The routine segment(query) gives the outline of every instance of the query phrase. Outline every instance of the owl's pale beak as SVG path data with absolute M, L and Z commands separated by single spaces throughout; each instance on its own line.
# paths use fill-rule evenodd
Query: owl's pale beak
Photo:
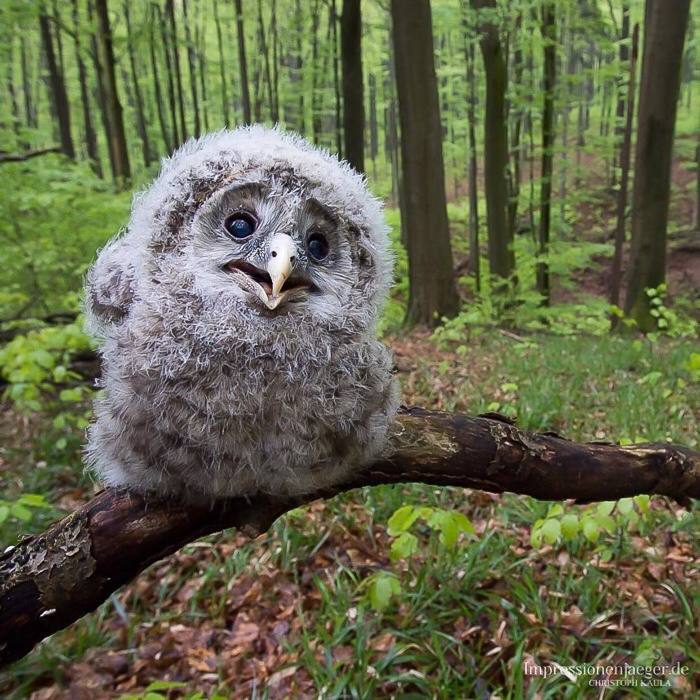
M 275 309 L 284 299 L 286 294 L 281 291 L 285 283 L 292 273 L 297 252 L 293 239 L 288 234 L 277 234 L 271 240 L 269 246 L 270 252 L 267 267 L 272 283 L 272 293 L 265 302 L 269 309 Z

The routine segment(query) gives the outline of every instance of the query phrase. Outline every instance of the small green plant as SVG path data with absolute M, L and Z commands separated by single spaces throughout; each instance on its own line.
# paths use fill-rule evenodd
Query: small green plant
M 531 543 L 533 547 L 539 547 L 543 544 L 555 545 L 563 543 L 580 545 L 585 542 L 596 546 L 603 534 L 616 535 L 621 538 L 624 532 L 637 529 L 640 523 L 649 513 L 649 495 L 642 495 L 631 498 L 624 498 L 617 501 L 607 501 L 595 504 L 578 511 L 566 509 L 559 502 L 550 507 L 546 517 L 536 520 L 531 531 Z M 613 555 L 613 550 L 604 543 L 597 550 L 603 560 L 609 560 Z
M 0 499 L 0 542 L 10 544 L 16 541 L 18 534 L 26 531 L 37 518 L 38 514 L 43 511 L 45 515 L 52 512 L 53 508 L 43 495 L 32 493 L 26 493 L 13 500 L 5 499 Z
M 388 522 L 388 534 L 394 538 L 390 550 L 390 556 L 393 562 L 409 561 L 418 550 L 419 542 L 418 537 L 410 531 L 417 523 L 422 522 L 432 533 L 437 535 L 439 546 L 452 550 L 457 544 L 460 534 L 475 535 L 475 530 L 469 518 L 459 511 L 425 506 L 406 505 L 395 510 Z M 362 583 L 367 586 L 367 598 L 372 608 L 380 612 L 387 608 L 393 599 L 401 594 L 402 588 L 400 580 L 395 573 L 384 571 L 379 571 L 371 576 Z

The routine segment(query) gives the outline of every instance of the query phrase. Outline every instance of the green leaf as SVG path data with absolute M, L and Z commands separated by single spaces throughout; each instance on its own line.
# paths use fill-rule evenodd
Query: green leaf
M 407 505 L 399 508 L 393 513 L 388 522 L 388 535 L 395 536 L 409 529 L 418 518 L 420 514 L 418 509 L 411 505 Z
M 8 517 L 10 512 L 10 508 L 6 505 L 0 505 L 0 524 L 4 522 Z
M 369 598 L 372 608 L 380 612 L 386 609 L 390 603 L 393 595 L 400 595 L 401 591 L 401 585 L 396 577 L 385 572 L 380 572 L 373 577 L 370 584 L 369 593 Z
M 149 692 L 153 691 L 166 690 L 185 687 L 186 684 L 183 682 L 171 681 L 154 681 L 147 686 L 146 691 Z
M 616 522 L 612 516 L 608 515 L 597 514 L 595 517 L 595 520 L 601 528 L 605 530 L 610 533 L 614 533 L 617 528 Z
M 626 515 L 633 511 L 634 506 L 634 502 L 632 498 L 623 498 L 618 501 L 617 505 L 617 509 L 620 514 Z
M 575 538 L 579 531 L 580 527 L 579 519 L 577 515 L 573 513 L 570 513 L 563 516 L 561 520 L 561 532 L 564 539 L 569 541 Z
M 601 515 L 610 515 L 615 508 L 616 502 L 612 501 L 605 501 L 598 504 L 596 508 L 596 512 Z
M 561 526 L 559 520 L 553 519 L 547 519 L 542 526 L 542 535 L 544 539 L 548 544 L 552 545 L 556 543 L 561 535 Z
M 31 511 L 20 503 L 16 502 L 10 506 L 10 510 L 12 515 L 22 521 L 27 522 L 31 520 L 32 516 Z
M 392 543 L 390 553 L 392 560 L 407 559 L 417 551 L 418 541 L 416 537 L 412 534 L 407 532 L 402 532 Z
M 585 518 L 582 522 L 582 530 L 584 535 L 589 542 L 595 543 L 598 541 L 600 534 L 600 530 L 599 526 L 597 522 L 591 518 Z

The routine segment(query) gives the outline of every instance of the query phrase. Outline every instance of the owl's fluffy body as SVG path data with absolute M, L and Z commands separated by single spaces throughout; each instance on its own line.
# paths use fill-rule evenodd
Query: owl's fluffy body
M 265 492 L 283 495 L 306 493 L 342 480 L 381 451 L 398 402 L 389 353 L 374 337 L 377 314 L 390 284 L 392 262 L 380 205 L 368 192 L 363 178 L 345 164 L 292 135 L 258 126 L 217 133 L 186 144 L 167 161 L 153 185 L 135 199 L 128 230 L 104 248 L 88 276 L 86 301 L 90 326 L 102 341 L 104 391 L 95 404 L 96 421 L 89 430 L 88 459 L 103 482 L 197 501 Z M 258 303 L 221 268 L 233 253 L 259 268 L 268 252 L 266 241 L 281 232 L 290 235 L 299 249 L 298 265 L 313 284 L 314 293 L 273 311 Z M 230 208 L 254 209 L 262 232 L 244 245 L 231 242 L 218 223 Z M 324 230 L 331 241 L 332 253 L 323 265 L 314 265 L 304 253 L 304 237 L 309 230 Z

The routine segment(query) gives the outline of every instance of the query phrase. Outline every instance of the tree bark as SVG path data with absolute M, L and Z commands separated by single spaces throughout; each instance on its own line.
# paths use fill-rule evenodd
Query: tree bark
M 60 138 L 62 152 L 71 160 L 75 160 L 75 152 L 71 133 L 70 118 L 70 109 L 63 75 L 60 71 L 56 59 L 50 25 L 48 17 L 43 11 L 39 18 L 41 37 L 49 74 L 49 82 Z
M 617 198 L 616 215 L 615 245 L 610 280 L 610 305 L 620 306 L 620 297 L 622 270 L 622 262 L 626 228 L 630 162 L 635 95 L 635 90 L 638 48 L 639 25 L 635 24 L 632 36 L 632 44 L 629 67 L 629 78 L 627 92 L 626 117 L 620 154 L 620 184 Z M 616 325 L 617 316 L 613 316 L 613 325 Z
M 160 16 L 160 10 L 158 5 L 154 3 L 151 7 L 149 47 L 151 67 L 153 78 L 156 106 L 161 135 L 166 152 L 171 153 L 177 144 L 176 123 L 171 134 L 166 119 L 158 69 L 158 62 L 156 51 L 155 29 L 157 21 Z M 174 119 L 174 113 L 172 110 L 171 115 Z M 174 107 L 174 100 L 170 105 Z
M 474 274 L 477 292 L 481 292 L 481 282 L 479 236 L 479 219 L 477 169 L 476 134 L 476 110 L 478 97 L 476 85 L 476 67 L 474 46 L 469 36 L 469 27 L 466 13 L 463 18 L 464 30 L 464 48 L 468 90 L 467 105 L 468 145 L 469 149 L 468 160 L 469 231 L 469 255 L 470 271 Z
M 239 67 L 241 86 L 241 99 L 244 123 L 248 124 L 252 123 L 251 105 L 248 78 L 247 60 L 245 46 L 245 37 L 243 19 L 242 0 L 235 0 L 236 20 L 238 44 Z
M 343 103 L 344 158 L 359 172 L 364 172 L 364 125 L 365 119 L 364 108 L 361 37 L 362 29 L 360 0 L 343 0 L 341 23 L 341 52 Z M 413 10 L 405 9 L 409 14 Z
M 490 274 L 501 279 L 496 288 L 507 289 L 506 281 L 511 280 L 515 270 L 512 232 L 508 224 L 508 207 L 509 201 L 507 175 L 508 161 L 508 146 L 505 102 L 507 83 L 507 66 L 497 26 L 490 20 L 481 19 L 479 23 L 481 34 L 480 42 L 486 75 L 486 98 L 484 124 L 484 164 L 487 213 L 488 249 Z M 497 0 L 470 0 L 475 9 L 487 8 L 493 12 Z
M 675 0 L 671 3 L 660 0 L 646 0 L 645 38 L 638 118 L 632 217 L 631 263 L 625 308 L 626 314 L 635 320 L 641 330 L 646 332 L 656 329 L 656 320 L 651 314 L 650 298 L 646 293 L 647 289 L 656 288 L 665 281 L 667 227 L 670 192 L 673 143 L 683 50 L 689 11 L 689 0 Z
M 544 99 L 542 117 L 542 150 L 541 173 L 540 214 L 538 237 L 538 255 L 544 259 L 549 253 L 550 232 L 554 134 L 554 90 L 556 74 L 556 32 L 554 3 L 546 3 L 542 9 L 542 21 L 541 28 L 544 44 L 543 85 Z M 550 280 L 548 263 L 543 259 L 539 259 L 536 270 L 538 291 L 542 297 L 542 303 L 547 306 L 550 302 Z
M 0 163 L 13 162 L 20 162 L 51 153 L 57 153 L 62 152 L 62 147 L 58 146 L 53 146 L 29 151 L 22 153 L 9 153 L 0 151 Z
M 341 91 L 339 71 L 339 47 L 337 27 L 338 20 L 337 15 L 336 0 L 331 0 L 329 12 L 330 16 L 329 20 L 332 30 L 332 45 L 333 55 L 332 59 L 333 69 L 334 100 L 335 110 L 335 131 L 336 151 L 339 158 L 343 158 L 342 139 L 342 112 Z
M 128 150 L 123 121 L 122 108 L 117 89 L 115 70 L 115 60 L 112 41 L 112 34 L 107 5 L 107 0 L 96 0 L 95 5 L 98 30 L 98 41 L 101 57 L 102 78 L 105 94 L 105 105 L 109 130 L 107 134 L 108 142 L 114 158 L 114 179 L 119 187 L 125 187 L 130 178 L 130 168 Z
M 612 500 L 644 493 L 669 496 L 683 502 L 700 497 L 700 453 L 668 444 L 621 446 L 602 444 L 576 444 L 554 435 L 523 432 L 505 420 L 486 416 L 473 418 L 413 408 L 405 409 L 392 430 L 386 456 L 360 471 L 352 480 L 321 492 L 294 499 L 263 496 L 227 500 L 209 508 L 194 508 L 109 488 L 41 535 L 27 538 L 0 557 L 0 666 L 22 657 L 42 639 L 92 611 L 113 592 L 132 579 L 152 563 L 176 551 L 186 543 L 228 527 L 235 527 L 252 537 L 268 529 L 280 515 L 304 503 L 364 486 L 412 482 L 479 489 L 495 493 L 509 491 L 549 500 L 575 499 L 579 502 Z
M 459 300 L 454 284 L 452 255 L 447 216 L 442 145 L 442 134 L 435 69 L 433 59 L 432 21 L 429 0 L 415 0 L 408 4 L 393 0 L 391 4 L 401 139 L 403 190 L 402 225 L 408 250 L 410 291 L 406 323 L 435 326 L 443 316 L 452 316 L 459 310 Z
M 223 41 L 221 23 L 218 8 L 218 0 L 214 0 L 213 6 L 219 56 L 219 70 L 221 82 L 222 113 L 224 126 L 229 127 L 230 125 L 229 113 L 228 92 L 226 69 L 225 54 L 223 48 Z
M 195 138 L 199 137 L 201 133 L 201 122 L 199 98 L 197 88 L 197 60 L 195 48 L 193 41 L 190 20 L 187 7 L 187 0 L 182 0 L 183 17 L 184 19 L 183 23 L 185 30 L 185 38 L 187 49 L 187 55 L 190 89 L 192 100 L 194 119 L 194 134 Z
M 181 142 L 188 140 L 188 134 L 184 101 L 184 92 L 181 67 L 180 63 L 177 30 L 175 15 L 174 0 L 165 0 L 164 12 L 166 25 L 166 33 L 168 40 L 165 46 L 165 50 L 171 52 L 172 62 L 174 69 L 174 79 L 176 91 L 179 120 L 179 127 Z
M 131 24 L 130 12 L 129 8 L 130 4 L 130 0 L 125 0 L 123 4 L 123 10 L 127 32 L 127 49 L 134 96 L 137 126 L 137 130 L 141 141 L 143 162 L 147 168 L 150 164 L 152 159 L 146 119 L 144 111 L 144 102 L 138 78 L 134 48 L 134 41 Z

